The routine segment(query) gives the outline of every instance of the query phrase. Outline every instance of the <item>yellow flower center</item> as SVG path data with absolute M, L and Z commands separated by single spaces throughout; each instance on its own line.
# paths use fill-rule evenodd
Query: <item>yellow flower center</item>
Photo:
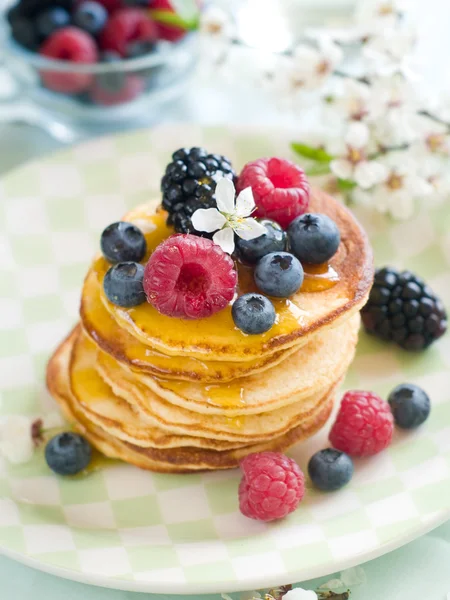
M 428 135 L 426 139 L 426 143 L 429 148 L 431 152 L 438 152 L 443 149 L 443 147 L 445 143 L 445 137 L 443 134 L 439 134 L 435 133 L 437 134 L 432 134 Z
M 353 147 L 349 147 L 348 149 L 348 153 L 347 157 L 348 161 L 352 163 L 352 164 L 356 164 L 364 160 L 365 158 L 364 152 L 361 150 Z
M 387 16 L 394 13 L 394 8 L 392 4 L 393 3 L 387 2 L 380 5 L 378 10 L 378 14 L 381 16 Z
M 327 75 L 331 68 L 330 62 L 324 59 L 317 66 L 316 71 L 319 76 L 323 76 Z
M 386 182 L 386 186 L 390 189 L 395 191 L 396 190 L 400 189 L 403 187 L 403 183 L 404 177 L 398 174 L 399 173 L 392 172 Z

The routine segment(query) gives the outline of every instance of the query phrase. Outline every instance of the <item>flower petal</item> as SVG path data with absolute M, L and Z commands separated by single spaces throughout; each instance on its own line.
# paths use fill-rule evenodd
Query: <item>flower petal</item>
M 239 217 L 246 217 L 250 215 L 253 211 L 255 207 L 255 203 L 251 186 L 241 191 L 236 200 L 236 215 Z
M 356 165 L 354 173 L 354 179 L 358 186 L 364 189 L 368 189 L 385 180 L 388 174 L 388 170 L 386 166 L 375 161 L 362 161 Z
M 199 231 L 212 232 L 216 231 L 222 228 L 226 223 L 226 219 L 217 209 L 213 208 L 207 209 L 199 209 L 195 211 L 191 218 L 192 223 L 195 229 Z
M 349 180 L 353 179 L 353 166 L 348 160 L 344 159 L 338 159 L 331 161 L 330 166 L 331 171 L 339 178 L 345 180 Z
M 218 181 L 215 192 L 217 205 L 218 210 L 223 213 L 231 214 L 235 212 L 235 188 L 233 182 L 229 179 L 224 177 Z
M 234 240 L 234 231 L 230 227 L 226 227 L 222 229 L 214 234 L 213 239 L 214 243 L 221 247 L 223 251 L 229 254 L 233 253 L 235 245 Z
M 261 236 L 267 233 L 267 229 L 257 221 L 252 218 L 248 218 L 243 221 L 242 226 L 235 227 L 234 232 L 240 237 L 245 240 L 250 240 Z
M 315 592 L 311 590 L 307 590 L 300 588 L 295 588 L 287 592 L 288 593 L 283 596 L 283 600 L 317 600 L 318 596 Z
M 31 433 L 31 427 L 32 421 L 27 417 L 15 415 L 6 419 L 1 425 L 0 438 L 0 453 L 13 464 L 22 464 L 28 462 L 32 457 L 34 450 L 34 445 Z
M 360 149 L 365 147 L 369 141 L 370 133 L 368 127 L 364 123 L 358 122 L 352 122 L 349 126 L 345 139 L 346 143 L 350 146 L 354 148 Z

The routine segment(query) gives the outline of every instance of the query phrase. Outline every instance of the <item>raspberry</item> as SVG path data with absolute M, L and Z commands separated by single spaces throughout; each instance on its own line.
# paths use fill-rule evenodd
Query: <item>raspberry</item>
M 156 24 L 158 32 L 158 38 L 166 40 L 171 42 L 175 42 L 181 39 L 186 35 L 186 30 L 181 27 L 166 24 L 157 22 Z M 154 0 L 151 3 L 151 10 L 162 11 L 173 13 L 177 12 L 174 9 L 170 0 Z
M 249 455 L 242 460 L 241 465 L 243 476 L 239 488 L 240 511 L 247 517 L 263 521 L 270 521 L 285 517 L 297 508 L 305 493 L 304 476 L 296 462 L 281 453 L 271 452 L 263 452 Z
M 127 49 L 130 44 L 134 42 L 155 42 L 157 38 L 157 31 L 156 24 L 148 16 L 145 11 L 138 8 L 125 8 L 119 10 L 113 14 L 102 33 L 100 37 L 100 46 L 105 50 L 110 50 L 118 52 L 123 57 L 127 57 Z
M 85 63 L 89 64 L 97 62 L 97 48 L 94 39 L 87 33 L 75 27 L 66 27 L 57 31 L 47 39 L 40 49 L 40 54 L 49 58 L 68 61 L 76 63 Z M 90 85 L 94 76 L 88 73 L 78 73 L 47 71 L 42 71 L 41 75 L 44 85 L 48 88 L 57 92 L 70 94 L 75 93 L 79 93 L 87 89 Z
M 159 245 L 148 260 L 144 276 L 144 287 L 148 302 L 164 315 L 187 319 L 198 319 L 208 317 L 226 307 L 233 298 L 237 281 L 237 274 L 232 259 L 210 240 L 187 234 L 178 234 L 170 237 Z
M 94 85 L 91 91 L 91 99 L 96 104 L 106 106 L 113 106 L 132 101 L 142 93 L 145 87 L 142 79 L 136 75 L 128 75 L 124 81 L 124 83 L 121 89 L 114 91 L 106 89 L 97 81 Z
M 239 177 L 237 189 L 238 193 L 247 187 L 251 186 L 257 208 L 256 217 L 266 217 L 277 221 L 284 229 L 298 216 L 306 212 L 309 204 L 310 186 L 304 172 L 301 168 L 290 161 L 278 158 L 263 158 L 246 164 Z
M 350 455 L 360 457 L 373 455 L 383 450 L 389 446 L 393 437 L 394 420 L 388 403 L 372 392 L 360 391 L 349 391 L 343 397 L 338 415 L 329 435 L 329 439 L 333 447 Z

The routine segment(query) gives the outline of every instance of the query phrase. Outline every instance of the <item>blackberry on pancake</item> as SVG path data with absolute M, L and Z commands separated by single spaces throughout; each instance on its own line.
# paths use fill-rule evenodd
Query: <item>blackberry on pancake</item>
M 229 160 L 225 156 L 208 153 L 204 148 L 194 147 L 192 148 L 182 148 L 173 153 L 172 162 L 167 165 L 166 170 L 161 182 L 162 200 L 162 206 L 169 213 L 167 224 L 173 226 L 177 232 L 194 234 L 203 237 L 207 237 L 212 235 L 195 230 L 191 221 L 192 214 L 198 209 L 216 208 L 215 190 L 217 181 L 223 177 L 235 179 L 236 175 Z

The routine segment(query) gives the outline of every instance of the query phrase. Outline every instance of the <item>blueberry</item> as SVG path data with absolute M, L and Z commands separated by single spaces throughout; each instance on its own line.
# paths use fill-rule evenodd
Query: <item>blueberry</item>
M 14 40 L 22 46 L 30 50 L 37 50 L 39 43 L 39 36 L 38 36 L 33 22 L 25 18 L 16 18 L 11 26 L 11 33 Z
M 69 25 L 70 21 L 70 14 L 63 8 L 56 6 L 43 11 L 37 17 L 35 23 L 37 34 L 43 39 L 48 37 L 58 30 Z
M 429 416 L 431 408 L 429 397 L 423 389 L 416 385 L 407 383 L 398 385 L 390 394 L 388 400 L 396 425 L 401 428 L 406 429 L 412 429 L 417 427 L 423 423 Z
M 354 469 L 352 460 L 346 453 L 333 449 L 329 448 L 320 451 L 313 455 L 308 464 L 308 472 L 313 484 L 319 489 L 323 491 L 334 491 L 339 489 L 346 485 L 352 478 Z
M 110 268 L 105 275 L 103 283 L 104 291 L 109 301 L 118 306 L 125 307 L 131 307 L 136 306 L 145 302 L 146 298 L 143 286 L 144 268 L 141 264 L 134 262 L 122 262 Z
M 146 241 L 144 236 L 140 229 L 131 223 L 121 221 L 109 225 L 103 232 L 101 236 L 101 249 L 104 256 L 110 263 L 129 262 L 127 261 L 139 262 L 144 258 L 146 251 Z
M 154 42 L 150 41 L 135 41 L 128 44 L 126 48 L 126 58 L 136 58 L 150 54 L 154 51 L 156 46 Z
M 275 309 L 271 301 L 267 298 L 259 294 L 249 293 L 241 296 L 235 301 L 232 307 L 232 315 L 235 325 L 242 331 L 247 334 L 262 334 L 269 330 L 274 324 L 276 317 Z
M 324 214 L 314 214 L 308 213 L 298 217 L 289 225 L 288 232 L 288 237 L 291 251 L 302 263 L 319 264 L 328 261 L 336 252 L 340 243 L 340 233 L 338 228 L 334 221 Z
M 89 1 L 82 2 L 74 12 L 73 20 L 75 25 L 92 35 L 96 35 L 102 31 L 105 26 L 108 19 L 108 13 L 105 7 L 99 3 L 94 1 L 88 0 Z
M 255 268 L 254 272 L 254 276 L 257 287 L 264 293 L 270 296 L 286 298 L 292 295 L 301 287 L 304 276 L 302 265 L 296 257 L 289 253 L 285 252 L 273 252 L 260 259 Z
M 74 475 L 85 469 L 91 461 L 92 453 L 92 449 L 88 441 L 79 434 L 71 432 L 64 432 L 52 438 L 47 444 L 45 450 L 45 458 L 49 468 L 59 475 Z
M 244 240 L 238 237 L 236 243 L 238 254 L 243 261 L 251 264 L 255 263 L 268 253 L 274 252 L 285 251 L 286 249 L 287 238 L 286 234 L 279 224 L 269 219 L 263 219 L 258 222 L 266 228 L 266 233 L 256 238 L 249 240 Z

